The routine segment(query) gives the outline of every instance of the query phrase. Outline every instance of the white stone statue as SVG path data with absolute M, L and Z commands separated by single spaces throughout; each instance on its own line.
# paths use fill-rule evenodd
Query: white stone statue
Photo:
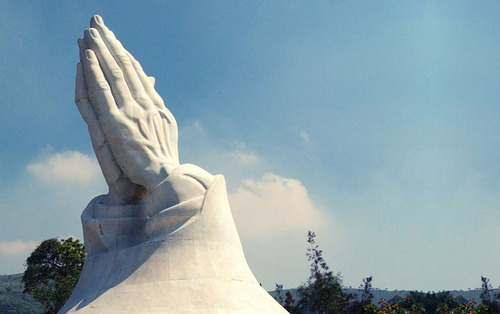
M 99 196 L 92 200 L 82 214 L 85 247 L 88 255 L 81 277 L 72 295 L 60 312 L 111 313 L 287 313 L 258 283 L 247 264 L 229 207 L 223 175 L 213 175 L 195 165 L 179 163 L 176 121 L 154 88 L 154 79 L 146 75 L 141 66 L 104 24 L 101 16 L 93 16 L 90 27 L 79 41 L 80 57 L 77 69 L 75 102 L 87 124 L 94 150 L 109 188 L 108 194 Z

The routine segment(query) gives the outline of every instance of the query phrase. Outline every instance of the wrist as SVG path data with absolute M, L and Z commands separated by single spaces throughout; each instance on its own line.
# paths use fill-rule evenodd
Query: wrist
M 159 160 L 157 163 L 153 164 L 146 168 L 146 173 L 145 177 L 148 177 L 144 181 L 144 185 L 147 190 L 150 194 L 163 182 L 173 173 L 175 169 L 179 167 L 179 162 L 163 161 Z
M 102 202 L 105 205 L 114 206 L 131 205 L 138 204 L 145 201 L 149 196 L 149 192 L 145 187 L 138 185 L 129 182 L 128 184 L 124 184 L 111 187 L 108 194 L 103 197 Z

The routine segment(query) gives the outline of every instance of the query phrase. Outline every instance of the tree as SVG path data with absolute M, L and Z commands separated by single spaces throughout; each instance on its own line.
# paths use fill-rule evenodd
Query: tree
M 31 254 L 26 261 L 26 267 L 22 280 L 25 286 L 24 292 L 28 292 L 46 307 L 46 313 L 56 313 L 64 304 L 71 294 L 80 276 L 86 256 L 83 246 L 78 239 L 75 239 L 71 238 L 59 240 L 54 238 L 43 241 Z
M 361 303 L 364 304 L 370 304 L 373 298 L 372 287 L 372 283 L 371 285 L 372 280 L 372 276 L 363 279 L 363 285 L 359 286 L 363 288 L 363 291 L 361 297 Z
M 372 276 L 363 279 L 363 284 L 361 284 L 359 288 L 363 290 L 362 291 L 360 299 L 358 301 L 357 299 L 351 302 L 348 307 L 347 312 L 352 313 L 369 313 L 374 312 L 378 313 L 376 305 L 372 305 L 373 294 L 372 291 Z
M 310 272 L 310 276 L 307 283 L 298 288 L 298 293 L 300 296 L 299 306 L 303 309 L 307 309 L 316 313 L 343 313 L 345 310 L 350 297 L 345 295 L 342 291 L 342 279 L 340 274 L 334 275 L 322 257 L 322 253 L 315 241 L 316 236 L 314 232 L 308 231 L 308 241 L 310 247 L 307 250 L 307 256 L 309 261 L 311 261 Z
M 488 282 L 491 281 L 487 278 L 482 276 L 481 277 L 482 285 L 481 283 L 482 292 L 480 296 L 482 303 L 490 304 L 492 300 L 490 293 L 490 291 L 492 288 L 491 284 Z
M 284 301 L 284 298 L 282 294 L 283 286 L 282 284 L 275 283 L 275 287 L 276 295 L 274 298 L 280 305 L 283 305 Z
M 492 286 L 489 282 L 491 281 L 488 278 L 481 276 L 482 286 L 481 284 L 482 292 L 479 298 L 481 298 L 483 311 L 487 313 L 499 313 L 500 311 L 500 303 L 494 300 L 496 299 L 500 299 L 500 295 L 498 294 L 492 298 L 491 293 Z
M 295 299 L 290 291 L 287 291 L 285 295 L 284 306 L 284 307 L 288 312 L 293 314 L 295 313 L 299 313 L 297 307 L 296 303 L 295 305 L 296 300 Z
M 283 291 L 283 285 L 281 284 L 276 283 L 275 286 L 276 296 L 274 297 L 277 302 L 281 305 L 290 313 L 300 313 L 300 312 L 297 307 L 295 299 L 290 291 L 287 291 L 284 297 L 282 293 Z
M 427 292 L 427 293 L 416 291 L 411 291 L 408 296 L 404 298 L 403 307 L 409 310 L 419 309 L 419 312 L 432 313 L 436 313 L 441 304 L 448 304 L 448 307 L 451 309 L 459 305 L 454 303 L 449 291 L 444 291 L 436 293 L 432 292 Z

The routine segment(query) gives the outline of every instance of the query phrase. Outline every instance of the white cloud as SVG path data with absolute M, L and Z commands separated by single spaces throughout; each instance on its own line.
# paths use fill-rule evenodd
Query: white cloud
M 5 274 L 9 274 L 20 273 L 24 271 L 23 265 L 27 258 L 36 247 L 40 243 L 35 241 L 28 241 L 16 240 L 14 241 L 0 241 L 0 258 L 1 262 L 0 273 Z
M 243 237 L 264 237 L 280 235 L 290 231 L 311 230 L 321 227 L 324 221 L 323 213 L 312 201 L 309 197 L 307 190 L 299 180 L 282 177 L 273 173 L 267 173 L 259 181 L 249 179 L 244 181 L 242 186 L 229 195 L 231 206 L 239 232 Z
M 232 149 L 226 153 L 229 157 L 235 161 L 241 166 L 248 166 L 253 165 L 262 160 L 256 153 L 250 150 L 244 142 L 234 140 L 232 144 Z
M 233 158 L 234 160 L 243 165 L 248 165 L 256 163 L 259 159 L 259 158 L 255 153 L 251 152 L 237 151 L 232 151 L 234 152 L 229 152 L 229 156 Z
M 67 152 L 57 153 L 37 163 L 30 164 L 25 168 L 37 178 L 43 181 L 71 182 L 88 183 L 97 178 L 100 174 L 99 165 L 94 159 L 86 155 L 76 151 L 65 151 Z
M 0 254 L 9 256 L 16 255 L 26 255 L 30 253 L 38 244 L 38 242 L 34 241 L 29 241 L 25 242 L 20 240 L 16 240 L 14 241 L 0 241 Z
M 96 161 L 87 154 L 74 151 L 55 152 L 51 148 L 40 153 L 45 157 L 30 163 L 24 167 L 26 173 L 18 175 L 16 180 L 11 181 L 4 190 L 0 190 L 0 211 L 2 215 L 0 222 L 0 252 L 0 273 L 12 274 L 23 271 L 23 264 L 31 250 L 35 248 L 37 243 L 25 239 L 45 239 L 69 234 L 81 238 L 82 229 L 80 219 L 81 212 L 92 198 L 107 191 L 107 187 Z

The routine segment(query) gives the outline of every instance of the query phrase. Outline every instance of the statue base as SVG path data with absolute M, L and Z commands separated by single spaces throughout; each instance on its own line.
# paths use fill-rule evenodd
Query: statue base
M 145 242 L 137 244 L 129 239 L 121 243 L 133 243 L 129 248 L 114 244 L 111 249 L 103 250 L 101 246 L 95 246 L 98 250 L 87 258 L 79 281 L 72 295 L 59 313 L 75 312 L 82 313 L 275 313 L 287 313 L 259 284 L 247 264 L 228 204 L 224 177 L 217 175 L 207 190 L 201 207 L 194 216 L 171 228 L 165 228 L 167 233 L 150 233 Z M 84 232 L 86 225 L 95 225 L 100 219 L 110 226 L 110 219 L 99 217 L 85 216 L 87 209 L 83 213 Z M 111 229 L 115 233 L 121 221 L 130 225 L 131 218 L 114 218 Z M 144 227 L 144 217 L 137 217 L 138 225 Z M 109 240 L 105 230 L 101 230 L 101 237 Z M 168 219 L 167 210 L 160 213 Z M 181 211 L 176 204 L 175 212 Z

